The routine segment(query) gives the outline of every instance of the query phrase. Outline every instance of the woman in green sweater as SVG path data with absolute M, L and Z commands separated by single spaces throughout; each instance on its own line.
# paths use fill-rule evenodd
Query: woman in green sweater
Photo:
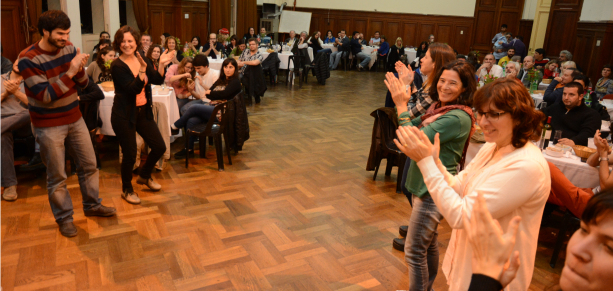
M 458 164 L 462 167 L 469 139 L 474 130 L 474 116 L 471 108 L 473 95 L 477 88 L 473 67 L 462 61 L 452 61 L 441 68 L 433 77 L 429 91 L 429 97 L 434 101 L 425 114 L 413 119 L 409 119 L 409 113 L 405 111 L 399 114 L 399 126 L 416 126 L 427 135 L 433 143 L 437 134 L 440 141 L 440 159 L 450 173 L 455 175 Z M 437 208 L 429 194 L 421 173 L 413 160 L 407 174 L 406 187 L 413 195 L 413 206 L 405 246 L 405 259 L 409 266 L 409 290 L 431 290 L 439 265 L 439 255 L 437 243 L 437 227 L 443 217 Z M 388 72 L 386 83 L 397 108 L 406 108 L 410 97 L 406 92 L 406 85 L 400 80 Z

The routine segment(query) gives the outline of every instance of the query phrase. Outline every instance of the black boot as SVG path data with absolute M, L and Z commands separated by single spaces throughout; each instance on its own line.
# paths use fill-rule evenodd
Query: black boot
M 44 163 L 43 165 L 42 160 L 39 152 L 35 152 L 34 154 L 28 163 L 21 166 L 20 165 L 20 170 L 23 171 L 31 171 L 45 168 Z
M 260 96 L 254 96 L 255 100 L 255 103 L 258 104 L 262 101 L 261 100 Z

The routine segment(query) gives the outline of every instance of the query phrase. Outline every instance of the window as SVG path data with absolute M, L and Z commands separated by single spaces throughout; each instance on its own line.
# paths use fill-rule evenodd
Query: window
M 93 32 L 92 9 L 91 0 L 79 0 L 81 24 L 81 34 L 92 34 Z

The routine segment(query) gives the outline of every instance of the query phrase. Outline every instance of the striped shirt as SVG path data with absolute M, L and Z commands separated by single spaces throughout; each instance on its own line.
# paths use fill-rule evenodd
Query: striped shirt
M 28 98 L 30 115 L 32 123 L 35 127 L 49 127 L 65 125 L 76 122 L 81 116 L 76 86 L 85 87 L 88 83 L 88 77 L 82 69 L 73 78 L 69 78 L 66 74 L 70 66 L 70 62 L 76 55 L 76 49 L 71 42 L 67 42 L 66 46 L 54 52 L 46 52 L 36 43 L 30 46 L 20 53 L 18 66 L 25 83 L 25 91 Z

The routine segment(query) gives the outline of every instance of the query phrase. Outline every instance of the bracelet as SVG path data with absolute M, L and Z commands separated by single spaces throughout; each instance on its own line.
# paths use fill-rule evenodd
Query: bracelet
M 139 71 L 139 73 L 146 73 L 146 71 Z

